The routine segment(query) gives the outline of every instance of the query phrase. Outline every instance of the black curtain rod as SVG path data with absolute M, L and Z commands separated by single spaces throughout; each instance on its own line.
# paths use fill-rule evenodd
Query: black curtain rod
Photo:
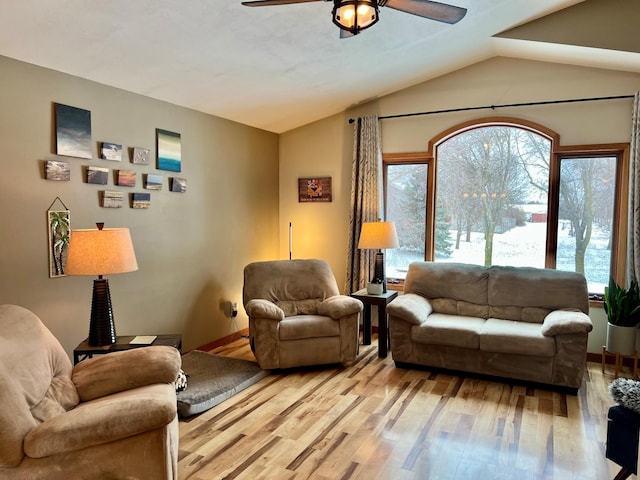
M 556 104 L 595 101 L 608 100 L 627 99 L 634 98 L 634 95 L 622 95 L 620 96 L 598 97 L 590 98 L 572 99 L 534 102 L 493 105 L 470 107 L 465 107 L 453 109 L 449 109 L 432 111 L 383 116 L 379 117 L 379 120 L 392 119 L 406 117 L 448 113 L 486 109 L 490 109 L 494 110 L 500 108 L 517 107 L 534 106 Z M 350 118 L 349 123 L 353 123 L 356 119 Z

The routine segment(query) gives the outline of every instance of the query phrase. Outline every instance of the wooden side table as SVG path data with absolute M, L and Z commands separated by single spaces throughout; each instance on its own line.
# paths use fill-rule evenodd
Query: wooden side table
M 73 351 L 74 365 L 85 359 L 91 358 L 97 354 L 106 354 L 119 351 L 122 351 L 154 345 L 160 345 L 171 346 L 177 349 L 181 352 L 182 346 L 182 338 L 181 334 L 169 334 L 165 335 L 157 335 L 155 340 L 149 344 L 132 344 L 130 343 L 136 336 L 117 336 L 114 344 L 103 346 L 92 346 L 88 344 L 88 339 L 86 339 L 77 346 Z
M 616 352 L 609 352 L 606 350 L 606 346 L 602 346 L 602 363 L 601 368 L 603 374 L 605 371 L 606 356 L 611 356 L 615 357 L 615 374 L 614 378 L 619 378 L 620 368 L 625 358 L 629 358 L 633 359 L 633 372 L 632 374 L 634 379 L 638 378 L 637 372 L 638 368 L 638 352 L 636 351 L 631 355 L 622 355 Z
M 377 295 L 373 294 L 368 294 L 366 288 L 350 294 L 351 296 L 363 302 L 364 306 L 363 325 L 363 344 L 367 345 L 371 344 L 371 334 L 372 330 L 371 313 L 371 306 L 378 306 L 378 358 L 387 358 L 389 344 L 388 325 L 386 306 L 397 297 L 399 291 L 389 290 L 385 293 Z

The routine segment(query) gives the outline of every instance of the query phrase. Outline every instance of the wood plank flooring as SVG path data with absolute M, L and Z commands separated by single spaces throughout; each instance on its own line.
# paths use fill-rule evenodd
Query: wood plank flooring
M 576 396 L 521 385 L 496 382 L 466 376 L 395 368 L 392 358 L 378 359 L 376 342 L 370 346 L 361 346 L 359 355 L 354 365 L 299 369 L 270 375 L 251 387 L 210 410 L 180 423 L 179 479 L 208 480 L 218 479 L 323 480 L 367 479 L 372 480 L 518 479 L 597 480 L 613 478 L 619 467 L 605 458 L 606 414 L 611 402 L 606 388 L 613 379 L 612 371 L 601 373 L 601 364 L 588 362 L 582 387 Z M 212 351 L 218 354 L 255 361 L 245 338 Z

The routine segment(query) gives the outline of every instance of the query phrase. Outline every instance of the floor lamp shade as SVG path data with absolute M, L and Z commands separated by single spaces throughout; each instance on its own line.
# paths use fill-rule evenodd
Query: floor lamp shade
M 66 268 L 66 273 L 70 275 L 84 275 L 99 276 L 94 281 L 89 334 L 89 344 L 98 346 L 113 344 L 116 340 L 116 334 L 108 280 L 103 275 L 124 273 L 137 270 L 138 266 L 130 234 L 128 228 L 113 228 L 103 229 L 102 224 L 98 224 L 98 229 L 72 230 L 69 244 Z
M 374 249 L 378 250 L 375 260 L 374 280 L 383 285 L 383 292 L 386 293 L 386 278 L 384 266 L 384 257 L 382 249 L 394 248 L 398 248 L 399 244 L 394 222 L 384 222 L 378 221 L 376 222 L 367 222 L 363 223 L 358 245 L 358 249 Z

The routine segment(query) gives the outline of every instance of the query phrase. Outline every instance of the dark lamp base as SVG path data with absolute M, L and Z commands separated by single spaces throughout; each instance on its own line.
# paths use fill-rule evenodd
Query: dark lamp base
M 107 279 L 94 279 L 89 335 L 88 344 L 94 346 L 101 346 L 114 344 L 116 341 L 116 334 L 111 302 L 109 286 Z

